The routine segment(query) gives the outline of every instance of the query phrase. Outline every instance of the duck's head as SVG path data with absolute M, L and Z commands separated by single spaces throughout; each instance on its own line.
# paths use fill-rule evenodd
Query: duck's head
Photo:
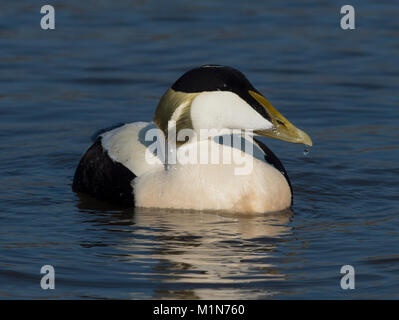
M 197 132 L 201 129 L 251 129 L 257 134 L 295 143 L 300 143 L 312 146 L 312 141 L 307 133 L 297 128 L 278 112 L 257 89 L 255 89 L 245 76 L 239 71 L 231 67 L 214 65 L 205 65 L 191 70 L 182 75 L 162 97 L 155 112 L 154 119 L 155 124 L 167 135 L 169 120 L 176 121 L 176 131 L 178 132 L 182 129 L 192 129 Z

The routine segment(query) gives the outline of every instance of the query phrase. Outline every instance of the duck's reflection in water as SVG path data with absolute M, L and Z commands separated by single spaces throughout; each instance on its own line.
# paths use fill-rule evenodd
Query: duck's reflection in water
M 153 259 L 159 262 L 153 266 L 153 280 L 159 280 L 158 296 L 174 298 L 185 297 L 208 299 L 222 299 L 253 298 L 273 294 L 272 290 L 266 290 L 262 284 L 267 281 L 284 280 L 284 276 L 271 261 L 271 252 L 276 249 L 282 237 L 291 231 L 287 225 L 292 214 L 291 210 L 275 214 L 248 216 L 214 213 L 149 210 L 136 209 L 135 220 L 137 225 L 152 227 L 144 230 L 143 234 L 153 238 L 150 243 L 148 237 L 131 239 L 132 244 L 124 244 L 126 250 L 132 249 L 131 259 L 135 261 Z M 142 255 L 137 249 L 141 246 Z
M 214 299 L 252 299 L 263 298 L 278 292 L 278 284 L 285 280 L 285 276 L 276 264 L 276 255 L 272 253 L 277 250 L 279 245 L 291 232 L 289 222 L 293 212 L 289 210 L 273 214 L 253 215 L 238 215 L 229 213 L 184 211 L 155 209 L 130 209 L 113 212 L 107 218 L 96 209 L 91 211 L 81 200 L 79 208 L 90 212 L 99 218 L 108 231 L 117 231 L 118 225 L 123 226 L 124 235 L 115 246 L 119 260 L 132 265 L 128 275 L 129 279 L 145 279 L 153 298 Z M 132 287 L 131 298 L 140 298 L 141 294 Z M 131 232 L 126 232 L 127 222 L 131 227 Z M 97 225 L 100 221 L 94 217 Z M 101 211 L 110 212 L 109 208 Z

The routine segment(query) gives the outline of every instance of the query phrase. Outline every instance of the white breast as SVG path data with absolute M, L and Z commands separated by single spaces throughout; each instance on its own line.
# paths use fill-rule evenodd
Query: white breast
M 288 183 L 281 173 L 272 166 L 265 162 L 263 152 L 257 145 L 253 144 L 253 154 L 247 154 L 240 148 L 230 147 L 229 145 L 217 143 L 214 139 L 185 144 L 176 150 L 178 154 L 185 155 L 194 151 L 198 158 L 192 163 L 183 164 L 179 162 L 165 166 L 162 157 L 150 154 L 151 161 L 148 161 L 148 149 L 155 141 L 146 139 L 146 134 L 153 131 L 162 136 L 153 123 L 135 122 L 112 130 L 102 135 L 102 145 L 112 159 L 123 164 L 137 176 L 132 183 L 134 188 L 135 206 L 142 207 L 205 210 L 221 210 L 246 213 L 279 211 L 289 207 L 291 203 L 291 193 Z M 204 164 L 204 149 L 208 149 L 207 160 Z M 217 153 L 220 161 L 216 161 L 212 157 Z
M 200 149 L 205 142 L 211 150 L 218 148 L 222 155 L 229 154 L 233 157 L 240 158 L 240 163 L 234 162 L 229 164 L 221 162 L 214 164 L 179 164 L 169 165 L 167 170 L 162 167 L 158 167 L 143 174 L 134 181 L 135 202 L 137 207 L 151 207 L 200 210 L 223 210 L 237 212 L 269 212 L 282 210 L 288 208 L 291 203 L 291 193 L 287 181 L 279 171 L 258 157 L 247 154 L 243 154 L 242 150 L 219 144 L 212 140 L 208 140 L 197 143 L 184 145 L 187 151 L 191 149 Z M 236 173 L 244 168 L 250 168 L 245 175 Z

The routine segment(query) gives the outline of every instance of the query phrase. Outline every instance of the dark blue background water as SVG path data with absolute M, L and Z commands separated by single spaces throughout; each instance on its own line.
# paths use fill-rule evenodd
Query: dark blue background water
M 396 1 L 352 1 L 356 11 L 356 30 L 342 30 L 339 25 L 343 2 L 273 1 L 133 1 L 0 1 L 0 298 L 209 298 L 255 299 L 274 298 L 399 298 L 398 198 L 399 172 L 399 82 L 399 10 Z M 283 214 L 245 217 L 215 213 L 186 213 L 156 210 L 123 210 L 74 194 L 70 188 L 75 166 L 90 143 L 90 136 L 97 130 L 117 123 L 150 120 L 160 96 L 185 71 L 195 66 L 210 63 L 230 65 L 242 70 L 254 85 L 292 122 L 309 133 L 315 143 L 308 157 L 303 155 L 303 147 L 279 141 L 264 140 L 280 158 L 289 172 L 295 193 L 295 207 Z M 40 30 L 40 6 L 51 3 L 56 9 L 56 31 Z M 56 290 L 42 290 L 40 286 L 40 267 L 46 264 L 54 265 L 56 275 Z M 340 267 L 351 264 L 356 270 L 356 290 L 340 289 Z

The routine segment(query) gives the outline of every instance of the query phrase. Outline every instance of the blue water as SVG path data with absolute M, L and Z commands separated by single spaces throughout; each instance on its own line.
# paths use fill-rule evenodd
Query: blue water
M 56 29 L 44 31 L 40 27 L 42 1 L 1 1 L 0 27 L 0 299 L 28 298 L 219 299 L 399 298 L 399 160 L 399 8 L 395 1 L 352 1 L 356 11 L 356 29 L 343 31 L 339 26 L 341 2 L 275 1 L 152 1 L 49 1 L 56 9 Z M 314 146 L 305 157 L 302 146 L 275 140 L 263 139 L 283 162 L 290 176 L 294 191 L 294 208 L 277 215 L 241 216 L 211 213 L 123 209 L 72 193 L 71 184 L 74 171 L 94 132 L 121 122 L 149 121 L 160 97 L 182 73 L 195 66 L 211 63 L 229 65 L 240 69 L 281 113 L 312 136 Z M 341 290 L 340 267 L 349 264 L 355 268 L 355 290 Z M 48 264 L 55 267 L 55 290 L 42 290 L 40 268 Z

